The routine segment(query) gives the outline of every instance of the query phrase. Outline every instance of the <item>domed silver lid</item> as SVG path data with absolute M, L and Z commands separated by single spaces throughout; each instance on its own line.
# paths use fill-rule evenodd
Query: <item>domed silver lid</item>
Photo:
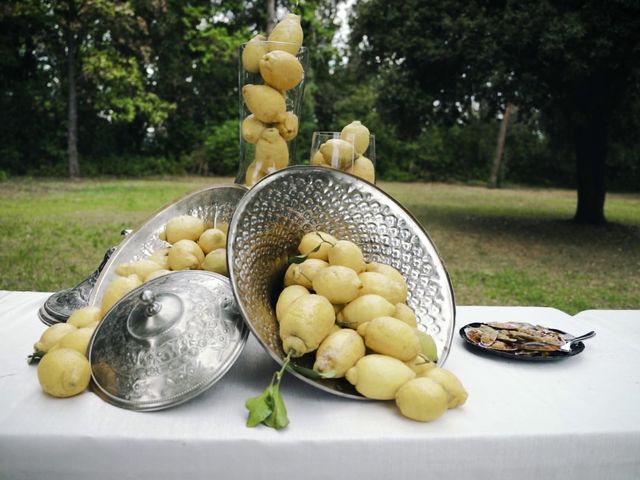
M 88 354 L 91 365 L 94 391 L 106 401 L 120 407 L 141 411 L 158 410 L 171 407 L 191 399 L 208 389 L 226 373 L 240 354 L 246 342 L 248 332 L 237 308 L 228 279 L 220 275 L 204 271 L 178 271 L 149 281 L 129 293 L 109 310 L 96 329 L 90 345 Z

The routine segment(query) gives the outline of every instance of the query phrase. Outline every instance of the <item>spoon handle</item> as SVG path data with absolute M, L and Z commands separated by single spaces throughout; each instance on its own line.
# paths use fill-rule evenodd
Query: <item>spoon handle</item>
M 595 331 L 591 331 L 587 333 L 573 338 L 569 341 L 570 345 L 586 339 L 594 337 L 596 335 Z

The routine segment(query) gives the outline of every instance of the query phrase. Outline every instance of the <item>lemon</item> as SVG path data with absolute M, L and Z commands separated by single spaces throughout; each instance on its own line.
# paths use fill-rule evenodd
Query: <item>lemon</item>
M 331 333 L 320 345 L 316 354 L 316 358 L 313 369 L 325 378 L 341 378 L 345 376 L 347 370 L 354 366 L 357 361 L 365 355 L 365 345 L 361 337 L 355 330 L 349 329 L 340 329 Z
M 391 315 L 395 312 L 396 307 L 381 296 L 373 294 L 369 294 L 360 296 L 346 305 L 337 316 L 337 321 L 342 326 L 357 329 L 359 325 L 378 317 Z
M 72 325 L 78 328 L 82 328 L 87 326 L 93 323 L 101 320 L 101 312 L 99 307 L 91 306 L 81 308 L 72 313 L 72 314 L 68 319 L 66 323 L 68 325 Z
M 73 325 L 64 323 L 58 323 L 47 328 L 40 337 L 39 341 L 34 344 L 34 350 L 46 353 L 67 334 L 77 329 L 77 327 Z
M 125 277 L 136 274 L 142 281 L 146 281 L 149 275 L 163 267 L 158 262 L 148 259 L 133 262 L 125 263 L 118 265 L 116 269 L 116 274 Z
M 300 296 L 289 305 L 280 321 L 279 335 L 283 343 L 283 348 L 286 353 L 291 352 L 294 357 L 298 357 L 317 349 L 321 342 L 332 332 L 335 321 L 335 315 L 332 304 L 324 297 L 314 294 Z
M 86 328 L 81 328 L 71 332 L 66 335 L 59 341 L 55 347 L 55 349 L 68 348 L 75 350 L 85 356 L 95 328 Z
M 436 367 L 436 363 L 430 361 L 424 358 L 420 354 L 414 358 L 404 363 L 408 366 L 415 372 L 417 377 L 426 377 L 430 371 Z
M 354 366 L 346 371 L 346 379 L 353 385 L 359 393 L 368 398 L 380 400 L 390 400 L 394 398 L 398 389 L 408 381 L 412 379 L 416 376 L 412 369 L 396 358 L 378 354 L 369 354 L 359 359 Z M 446 409 L 446 395 L 445 393 L 445 411 Z
M 349 172 L 372 183 L 375 183 L 375 168 L 372 161 L 364 156 L 359 156 L 354 162 L 353 168 Z
M 199 238 L 197 243 L 200 247 L 205 255 L 219 248 L 226 248 L 226 242 L 227 238 L 225 233 L 218 229 L 212 228 L 204 231 Z
M 201 265 L 202 269 L 223 275 L 228 277 L 228 271 L 226 257 L 226 248 L 219 248 L 208 253 L 204 259 L 204 261 Z
M 300 285 L 290 285 L 283 290 L 280 294 L 277 301 L 276 306 L 276 317 L 279 322 L 283 318 L 284 314 L 290 305 L 298 298 L 303 295 L 308 295 L 309 291 L 304 287 Z
M 316 274 L 313 280 L 312 285 L 317 294 L 324 296 L 333 304 L 341 304 L 348 303 L 355 299 L 359 294 L 362 287 L 362 284 L 355 271 L 350 268 L 338 265 L 334 265 L 320 269 Z
M 446 392 L 448 396 L 448 409 L 455 408 L 464 404 L 468 398 L 468 394 L 459 379 L 451 372 L 442 368 L 437 367 L 432 369 L 425 375 L 431 379 L 438 383 Z
M 137 275 L 131 275 L 127 277 L 118 277 L 108 284 L 103 295 L 101 307 L 101 314 L 103 318 L 110 308 L 129 292 L 142 284 L 141 281 Z
M 259 67 L 261 75 L 266 83 L 280 91 L 284 91 L 289 90 L 295 87 L 302 81 L 304 74 L 303 68 L 299 60 L 293 54 L 280 50 L 275 50 L 264 55 L 259 62 Z
M 55 397 L 69 397 L 83 392 L 88 386 L 91 376 L 91 370 L 89 362 L 85 356 L 75 350 L 68 348 L 59 348 L 46 354 L 39 363 L 37 372 L 40 385 L 46 393 Z
M 414 312 L 410 307 L 403 303 L 399 303 L 395 305 L 395 312 L 391 316 L 398 319 L 402 321 L 408 325 L 413 328 L 417 328 L 417 319 Z
M 168 256 L 168 261 L 170 269 L 175 271 L 179 270 L 194 269 L 199 269 L 204 260 L 205 256 L 201 248 L 195 241 L 188 239 L 177 240 L 170 250 Z
M 345 240 L 339 240 L 328 252 L 328 261 L 330 265 L 341 265 L 353 269 L 357 274 L 366 270 L 366 266 L 361 249 L 353 242 Z
M 302 238 L 298 246 L 298 250 L 300 254 L 309 256 L 307 258 L 317 258 L 323 260 L 328 260 L 328 251 L 337 242 L 336 238 L 325 232 L 319 231 L 315 231 L 305 234 Z
M 399 388 L 395 397 L 397 405 L 403 415 L 414 420 L 426 422 L 434 420 L 442 415 L 447 409 L 448 396 L 445 390 L 435 381 L 429 378 L 419 377 L 407 382 Z
M 173 244 L 181 240 L 185 239 L 193 241 L 197 241 L 205 229 L 204 222 L 199 218 L 188 215 L 182 215 L 173 218 L 168 221 L 165 227 L 165 231 L 166 239 L 169 243 Z
M 319 147 L 319 149 L 323 156 L 325 163 L 335 168 L 344 169 L 350 168 L 353 166 L 354 154 L 354 149 L 352 144 L 346 141 L 339 139 L 330 139 Z
M 391 304 L 403 303 L 406 301 L 408 293 L 406 283 L 399 282 L 382 273 L 369 271 L 358 274 L 362 285 L 361 295 L 370 294 L 376 294 L 386 298 Z
M 256 35 L 245 45 L 242 54 L 242 62 L 245 69 L 246 70 L 251 73 L 259 73 L 259 61 L 268 51 L 266 43 L 265 44 L 266 38 L 262 35 Z
M 366 346 L 375 352 L 393 357 L 406 362 L 416 357 L 420 352 L 420 342 L 416 334 L 414 329 L 402 321 L 392 317 L 384 316 L 375 318 L 358 326 L 357 331 L 364 339 Z
M 287 14 L 275 25 L 268 38 L 269 42 L 283 42 L 281 43 L 268 43 L 267 46 L 270 51 L 277 50 L 283 50 L 293 55 L 297 54 L 302 44 L 304 35 L 301 25 L 301 16 L 293 14 Z
M 152 261 L 158 264 L 161 269 L 168 270 L 169 268 L 168 260 L 168 256 L 169 248 L 165 248 L 156 251 L 150 255 L 147 259 Z M 154 273 L 150 273 L 146 278 L 145 281 L 149 281 Z
M 345 126 L 341 132 L 341 139 L 353 144 L 356 152 L 361 156 L 366 151 L 369 145 L 370 137 L 369 129 L 359 121 L 353 121 L 353 122 Z
M 324 260 L 312 258 L 308 258 L 299 265 L 297 272 L 294 271 L 294 279 L 295 283 L 303 286 L 308 289 L 312 289 L 313 281 L 319 271 L 329 266 L 329 264 Z
M 406 288 L 406 280 L 402 274 L 396 269 L 392 266 L 376 262 L 372 262 L 367 265 L 366 271 L 371 272 L 375 272 L 380 273 L 401 284 Z

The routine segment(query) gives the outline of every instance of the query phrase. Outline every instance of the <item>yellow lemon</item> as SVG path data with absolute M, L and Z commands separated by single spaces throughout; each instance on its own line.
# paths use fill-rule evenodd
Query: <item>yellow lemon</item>
M 83 392 L 88 386 L 91 376 L 91 368 L 89 362 L 85 356 L 75 350 L 68 348 L 59 348 L 46 354 L 39 363 L 37 372 L 40 385 L 46 393 L 55 397 L 69 397 Z
M 283 343 L 284 352 L 291 352 L 295 358 L 317 349 L 320 344 L 331 332 L 335 323 L 335 314 L 332 306 L 327 299 L 319 295 L 311 294 L 300 296 L 289 305 L 280 321 L 279 335 Z
M 412 369 L 396 358 L 378 354 L 369 354 L 359 359 L 355 366 L 346 371 L 346 379 L 353 385 L 359 393 L 368 398 L 382 400 L 390 400 L 394 398 L 399 388 L 408 381 L 412 379 L 416 376 Z M 445 408 L 446 406 L 446 394 L 445 396 Z
M 204 222 L 199 218 L 188 215 L 182 215 L 173 218 L 168 221 L 165 227 L 166 240 L 172 244 L 184 239 L 195 241 L 196 242 L 205 229 Z
M 202 250 L 196 242 L 188 239 L 182 239 L 175 243 L 169 252 L 168 259 L 170 269 L 174 271 L 190 269 L 198 269 L 204 260 L 205 256 Z
M 197 243 L 200 247 L 205 255 L 219 248 L 226 248 L 226 244 L 227 238 L 225 232 L 219 229 L 211 228 L 204 231 L 199 238 Z
M 56 349 L 67 348 L 75 350 L 84 355 L 86 355 L 89 344 L 95 328 L 90 328 L 81 328 L 69 333 L 62 338 L 55 347 Z
M 47 328 L 40 337 L 39 341 L 34 344 L 34 350 L 46 353 L 67 334 L 77 329 L 77 327 L 73 325 L 64 323 L 58 323 Z
M 397 392 L 395 399 L 398 407 L 403 415 L 414 420 L 426 422 L 434 420 L 442 415 L 447 409 L 448 396 L 445 390 L 435 381 L 429 378 L 419 377 L 405 383 Z
M 306 287 L 299 285 L 290 285 L 283 290 L 280 294 L 277 301 L 276 306 L 276 317 L 279 322 L 283 318 L 284 314 L 288 308 L 295 300 L 301 296 L 310 294 Z
M 228 277 L 228 271 L 226 259 L 226 248 L 219 248 L 214 250 L 207 254 L 202 265 L 202 269 L 223 275 Z
M 396 307 L 381 296 L 373 294 L 369 294 L 360 296 L 346 305 L 337 316 L 337 321 L 341 326 L 356 329 L 360 325 L 377 317 L 388 316 L 393 314 Z
M 413 328 L 417 328 L 417 319 L 413 310 L 404 303 L 399 303 L 395 305 L 395 312 L 391 316 L 398 319 L 402 321 L 408 325 Z
M 313 369 L 325 378 L 341 378 L 345 376 L 347 370 L 354 366 L 357 361 L 365 355 L 365 345 L 360 335 L 355 330 L 349 329 L 340 329 L 331 333 L 320 345 L 316 354 L 316 358 Z
M 406 362 L 416 357 L 420 352 L 420 343 L 414 329 L 402 321 L 392 317 L 383 316 L 364 323 L 359 326 L 357 331 L 364 339 L 366 346 L 375 352 L 393 357 Z
M 355 271 L 350 268 L 338 265 L 324 267 L 316 273 L 312 283 L 313 289 L 320 295 L 324 296 L 333 304 L 341 304 L 351 302 L 359 295 L 362 284 Z
M 91 306 L 88 307 L 84 307 L 77 310 L 69 317 L 66 323 L 69 325 L 72 325 L 78 328 L 82 328 L 87 326 L 95 322 L 100 321 L 102 317 L 99 307 Z
M 446 392 L 448 396 L 448 409 L 455 408 L 465 403 L 468 397 L 466 390 L 458 378 L 454 374 L 447 370 L 442 368 L 437 367 L 430 370 L 426 375 L 429 378 L 437 382 Z
M 362 272 L 366 270 L 366 266 L 361 249 L 353 242 L 345 240 L 341 240 L 332 245 L 334 246 L 328 250 L 328 261 L 330 265 L 340 265 L 351 268 L 357 273 Z

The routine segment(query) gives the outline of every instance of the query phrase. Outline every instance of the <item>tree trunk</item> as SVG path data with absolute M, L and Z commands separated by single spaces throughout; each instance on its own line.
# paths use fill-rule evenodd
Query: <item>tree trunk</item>
M 75 34 L 73 30 L 74 17 L 75 15 L 74 2 L 70 2 L 69 17 L 67 20 L 67 64 L 68 89 L 68 132 L 67 141 L 69 174 L 70 178 L 78 178 L 80 174 L 77 145 L 78 141 L 77 126 L 77 95 L 76 72 L 76 63 L 77 47 Z
M 266 33 L 268 37 L 275 26 L 275 0 L 266 0 L 266 7 L 267 11 L 266 18 Z
M 583 122 L 577 122 L 575 130 L 575 150 L 577 165 L 577 207 L 574 222 L 597 225 L 606 223 L 604 212 L 604 206 L 606 193 L 605 176 L 605 167 L 608 148 L 608 129 L 609 117 L 606 113 L 591 111 L 585 114 Z
M 500 167 L 503 154 L 504 146 L 509 119 L 509 118 L 513 108 L 513 103 L 508 102 L 505 109 L 498 136 L 495 155 L 489 182 L 489 188 L 498 188 L 498 180 Z

